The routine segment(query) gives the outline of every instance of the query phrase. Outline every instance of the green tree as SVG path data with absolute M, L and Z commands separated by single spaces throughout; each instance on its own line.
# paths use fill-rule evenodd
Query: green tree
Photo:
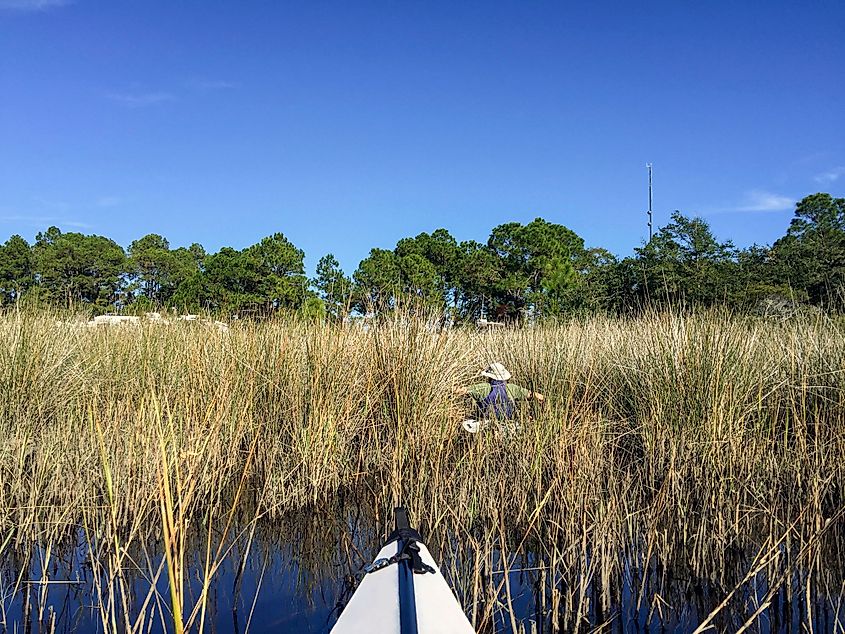
M 466 319 L 475 319 L 481 316 L 483 311 L 491 317 L 498 317 L 496 311 L 499 283 L 502 276 L 503 265 L 500 259 L 494 251 L 485 245 L 475 241 L 464 241 L 459 244 L 455 268 L 455 285 L 458 291 L 457 316 Z
M 593 248 L 585 251 L 575 264 L 577 272 L 576 287 L 571 294 L 570 309 L 594 312 L 617 313 L 622 312 L 626 293 L 622 271 L 619 260 L 610 252 L 602 248 Z
M 197 268 L 201 268 L 207 255 L 206 251 L 202 245 L 198 243 L 193 243 L 186 249 L 180 247 L 179 251 L 184 249 L 190 256 Z
M 172 294 L 181 282 L 191 275 L 198 271 L 201 271 L 205 257 L 204 249 L 199 244 L 193 244 L 190 248 L 180 247 L 170 252 L 171 258 L 169 276 L 167 283 L 168 293 Z M 169 298 L 166 294 L 164 298 L 165 303 Z M 199 246 L 199 251 L 193 250 Z
M 399 268 L 401 275 L 401 289 L 403 294 L 432 306 L 443 306 L 443 284 L 435 266 L 421 254 L 411 253 L 404 256 L 398 257 Z
M 374 310 L 390 309 L 394 307 L 398 295 L 401 291 L 402 283 L 399 259 L 393 251 L 377 248 L 373 248 L 366 259 L 361 261 L 353 276 L 353 280 L 355 287 L 355 306 L 358 311 L 364 313 Z
M 459 249 L 457 242 L 446 229 L 440 228 L 430 234 L 422 233 L 413 238 L 406 238 L 399 241 L 394 252 L 401 259 L 414 255 L 423 257 L 433 268 L 435 275 L 431 276 L 428 267 L 411 259 L 403 268 L 412 271 L 416 281 L 412 281 L 406 277 L 405 282 L 412 292 L 418 295 L 424 286 L 423 294 L 433 303 L 435 291 L 440 296 L 444 305 L 456 305 L 458 298 L 457 284 Z M 425 275 L 429 278 L 422 282 L 421 275 Z
M 0 248 L 0 304 L 16 302 L 33 284 L 33 258 L 30 246 L 25 239 L 18 235 L 12 235 Z
M 736 253 L 736 266 L 733 293 L 728 300 L 729 305 L 746 310 L 759 308 L 761 302 L 775 300 L 781 303 L 796 303 L 807 302 L 806 294 L 802 289 L 789 287 L 779 274 L 772 248 L 755 244 Z
M 163 305 L 168 304 L 175 291 L 184 280 L 199 269 L 197 255 L 189 249 L 183 248 L 171 250 L 168 242 L 162 235 L 150 234 L 131 243 L 129 249 L 129 261 L 133 271 L 134 281 L 143 297 L 147 298 L 153 305 Z
M 264 297 L 258 292 L 262 283 L 257 259 L 247 251 L 241 251 L 228 247 L 224 247 L 206 259 L 204 275 L 207 285 L 204 290 L 209 298 L 208 308 L 215 311 L 226 311 L 238 313 L 245 311 L 257 311 L 264 303 Z
M 247 291 L 261 297 L 266 312 L 284 308 L 299 308 L 307 297 L 308 281 L 304 273 L 304 252 L 296 247 L 280 232 L 262 239 L 259 243 L 246 249 L 243 254 L 245 258 L 244 267 L 254 269 L 256 285 Z
M 512 222 L 494 227 L 488 240 L 488 246 L 502 263 L 500 269 L 501 274 L 494 288 L 494 297 L 499 315 L 506 315 L 510 318 L 519 318 L 528 301 L 528 295 L 531 289 L 532 273 L 538 272 L 529 265 L 530 252 L 522 238 L 525 229 L 520 223 Z
M 352 292 L 352 282 L 344 273 L 334 255 L 330 253 L 322 257 L 319 261 L 316 268 L 317 277 L 312 282 L 317 289 L 328 313 L 334 318 L 342 318 L 348 310 Z
M 503 276 L 499 279 L 497 298 L 499 303 L 507 306 L 506 315 L 515 318 L 528 309 L 538 314 L 554 314 L 565 306 L 577 283 L 574 267 L 585 251 L 583 239 L 566 227 L 538 218 L 524 226 L 517 223 L 507 223 L 493 228 L 487 244 L 502 261 Z
M 287 240 L 283 234 L 276 233 L 241 251 L 226 246 L 214 254 L 206 256 L 200 265 L 197 261 L 202 249 L 198 244 L 177 254 L 177 260 L 183 267 L 192 269 L 178 286 L 171 300 L 171 304 L 187 310 L 201 309 L 216 312 L 268 315 L 280 309 L 298 309 L 308 295 L 308 281 L 304 273 L 304 253 Z
M 178 272 L 178 283 L 167 301 L 167 305 L 188 312 L 197 312 L 201 310 L 210 310 L 211 306 L 216 303 L 211 287 L 205 272 L 205 263 L 208 257 L 202 245 L 194 242 L 189 248 L 181 247 L 173 251 Z
M 569 258 L 559 255 L 555 255 L 547 259 L 540 278 L 540 290 L 534 294 L 534 301 L 541 313 L 555 315 L 572 308 L 578 285 L 578 275 L 574 266 Z
M 169 305 L 182 312 L 193 313 L 205 310 L 212 311 L 221 309 L 223 301 L 220 294 L 215 292 L 205 271 L 198 270 L 182 281 L 170 299 Z
M 720 243 L 713 235 L 708 224 L 702 218 L 688 218 L 676 210 L 671 217 L 672 221 L 656 233 L 648 244 L 636 250 L 641 298 L 644 302 L 676 304 L 683 301 L 690 304 L 707 305 L 723 301 L 735 291 L 736 273 L 735 249 L 730 241 Z
M 326 303 L 321 299 L 312 295 L 306 298 L 301 308 L 301 315 L 304 320 L 311 322 L 319 322 L 324 321 L 328 313 L 327 310 Z
M 826 193 L 816 193 L 801 200 L 796 206 L 795 214 L 785 236 L 777 241 L 773 247 L 777 278 L 793 287 L 805 290 L 812 302 L 823 305 L 841 304 L 845 290 L 845 198 L 835 198 Z
M 46 232 L 37 234 L 33 250 L 34 272 L 45 295 L 54 301 L 68 304 L 79 301 L 91 304 L 99 310 L 111 310 L 122 300 L 121 293 L 127 273 L 127 262 L 124 250 L 112 240 L 101 236 L 76 233 L 62 233 L 57 227 L 51 227 Z

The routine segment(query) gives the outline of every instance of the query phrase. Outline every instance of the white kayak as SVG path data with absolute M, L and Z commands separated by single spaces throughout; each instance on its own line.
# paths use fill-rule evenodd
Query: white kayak
M 474 630 L 418 533 L 409 527 L 405 508 L 396 508 L 396 529 L 382 548 L 374 562 L 365 568 L 366 573 L 332 630 L 333 634 L 476 634 Z

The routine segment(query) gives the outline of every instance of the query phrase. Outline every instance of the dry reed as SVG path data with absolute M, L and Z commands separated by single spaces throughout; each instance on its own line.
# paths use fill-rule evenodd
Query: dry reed
M 509 569 L 531 560 L 551 627 L 576 632 L 588 621 L 610 621 L 622 591 L 646 598 L 645 586 L 658 587 L 668 568 L 708 581 L 725 598 L 751 583 L 761 571 L 788 584 L 794 571 L 808 570 L 842 579 L 843 553 L 824 535 L 841 532 L 845 466 L 845 327 L 824 317 L 775 323 L 714 312 L 691 315 L 656 314 L 635 320 L 596 318 L 504 331 L 437 330 L 427 319 L 406 315 L 380 321 L 367 328 L 288 321 L 237 324 L 225 334 L 189 323 L 90 330 L 54 316 L 12 312 L 0 319 L 0 538 L 7 553 L 67 543 L 86 535 L 105 629 L 141 632 L 154 616 L 173 622 L 174 631 L 203 628 L 209 585 L 235 539 L 251 538 L 259 522 L 276 522 L 307 509 L 364 501 L 373 523 L 384 527 L 393 505 L 404 502 L 443 555 L 456 590 L 481 631 L 512 618 Z M 491 360 L 510 367 L 517 383 L 546 393 L 546 403 L 521 407 L 518 429 L 467 435 L 458 425 L 471 409 L 455 391 Z M 193 604 L 185 594 L 187 555 L 203 553 L 196 565 L 203 584 Z M 129 567 L 145 572 L 150 590 L 140 595 L 121 571 Z M 155 584 L 162 573 L 168 577 L 169 602 L 161 598 Z M 152 540 L 165 552 L 165 563 L 143 551 Z M 670 609 L 652 596 L 649 616 Z M 345 548 L 350 569 L 365 555 Z M 740 622 L 765 610 L 755 604 Z M 741 559 L 749 551 L 759 553 L 754 562 Z

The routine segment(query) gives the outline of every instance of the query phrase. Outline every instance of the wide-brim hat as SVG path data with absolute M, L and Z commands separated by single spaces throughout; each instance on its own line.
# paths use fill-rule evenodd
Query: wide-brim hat
M 503 364 L 496 362 L 494 362 L 479 374 L 485 377 L 490 378 L 495 380 L 506 381 L 511 378 L 511 374 Z

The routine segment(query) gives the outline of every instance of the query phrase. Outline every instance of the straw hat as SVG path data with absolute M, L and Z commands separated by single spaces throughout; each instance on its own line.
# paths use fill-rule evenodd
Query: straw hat
M 511 374 L 502 363 L 494 362 L 479 374 L 485 377 L 490 378 L 495 380 L 506 381 L 511 378 Z

